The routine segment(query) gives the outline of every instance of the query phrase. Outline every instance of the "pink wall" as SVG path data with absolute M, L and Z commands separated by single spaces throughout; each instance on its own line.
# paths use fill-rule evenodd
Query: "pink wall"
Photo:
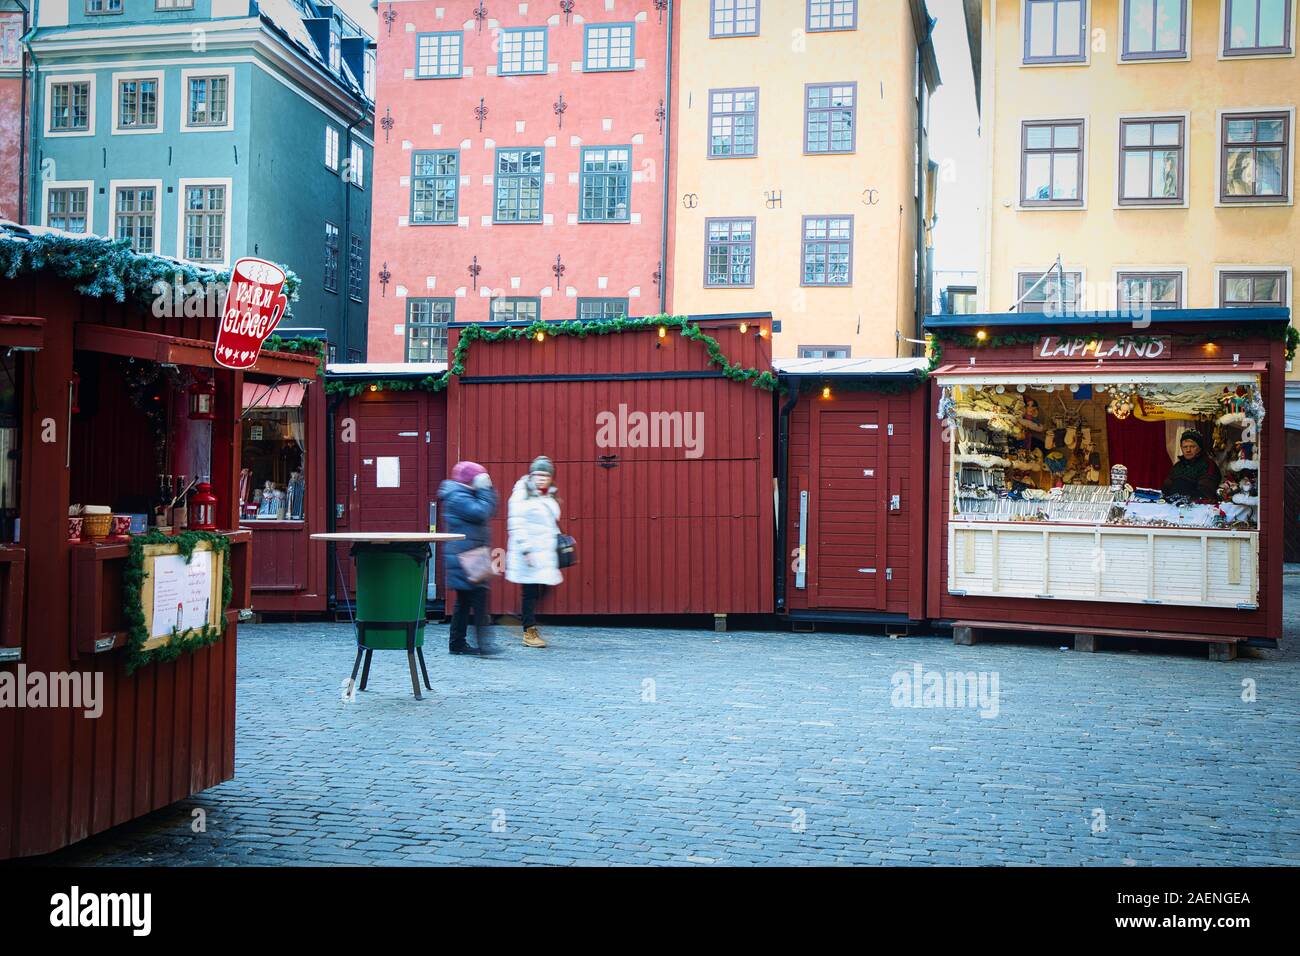
M 489 16 L 481 31 L 474 29 L 476 0 L 431 0 L 397 4 L 391 30 L 381 16 L 378 41 L 377 117 L 391 111 L 392 126 L 387 135 L 377 123 L 374 168 L 368 361 L 399 361 L 405 358 L 403 327 L 407 297 L 455 297 L 455 321 L 487 321 L 490 309 L 484 288 L 509 296 L 541 296 L 541 316 L 548 321 L 575 318 L 578 297 L 627 297 L 632 316 L 659 312 L 659 294 L 654 275 L 661 265 L 664 139 L 655 113 L 665 93 L 667 15 L 662 22 L 653 0 L 576 3 L 571 22 L 566 23 L 557 3 L 485 3 Z M 630 223 L 578 223 L 580 151 L 583 146 L 632 146 L 632 175 Z M 492 224 L 494 188 L 484 177 L 492 177 L 497 147 L 544 147 L 543 224 Z M 408 226 L 412 153 L 416 149 L 460 149 L 459 225 L 451 226 Z M 636 22 L 632 72 L 582 73 L 584 18 L 592 24 Z M 496 29 L 548 24 L 547 75 L 497 77 Z M 454 79 L 413 79 L 418 33 L 462 31 L 466 76 Z M 488 112 L 481 132 L 474 112 L 482 97 Z M 481 268 L 476 289 L 468 269 L 475 255 Z M 567 106 L 559 127 L 554 106 L 561 93 Z M 558 282 L 552 270 L 558 254 L 566 270 Z M 386 288 L 376 278 L 386 262 L 391 278 Z
M 22 137 L 21 112 L 21 80 L 6 61 L 6 49 L 0 49 L 0 68 L 6 71 L 0 75 L 0 218 L 16 219 L 18 214 L 20 147 Z M 21 32 L 21 15 L 0 11 L 0 21 L 7 23 L 12 22 L 17 30 Z

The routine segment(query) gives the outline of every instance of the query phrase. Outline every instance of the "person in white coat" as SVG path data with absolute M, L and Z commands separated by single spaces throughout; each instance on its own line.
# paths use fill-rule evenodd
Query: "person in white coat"
M 555 467 L 549 458 L 541 455 L 532 462 L 528 473 L 516 482 L 508 502 L 506 579 L 522 586 L 522 624 L 524 629 L 523 642 L 525 646 L 539 648 L 547 646 L 536 627 L 536 610 L 548 586 L 555 586 L 562 582 L 557 549 L 561 508 L 554 483 Z

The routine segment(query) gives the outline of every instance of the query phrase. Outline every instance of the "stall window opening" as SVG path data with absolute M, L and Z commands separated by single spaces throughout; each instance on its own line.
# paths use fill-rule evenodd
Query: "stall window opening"
M 245 520 L 303 521 L 305 513 L 306 452 L 303 407 L 306 386 L 296 383 L 249 381 L 244 384 L 244 414 L 242 433 L 240 487 L 241 517 Z
M 19 540 L 20 465 L 21 453 L 20 426 L 21 416 L 18 354 L 5 349 L 0 355 L 0 542 L 11 544 Z

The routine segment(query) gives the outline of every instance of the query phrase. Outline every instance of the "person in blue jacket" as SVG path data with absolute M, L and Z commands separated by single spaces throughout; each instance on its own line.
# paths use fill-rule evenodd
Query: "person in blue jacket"
M 449 653 L 487 656 L 500 653 L 487 636 L 490 623 L 487 606 L 491 576 L 475 581 L 469 576 L 474 568 L 482 568 L 485 561 L 490 562 L 490 537 L 489 522 L 497 508 L 497 495 L 486 469 L 478 463 L 463 461 L 454 465 L 450 478 L 441 484 L 438 495 L 441 506 L 441 521 L 446 532 L 465 535 L 463 540 L 450 541 L 443 545 L 444 565 L 448 587 L 456 592 L 449 639 Z M 471 611 L 475 621 L 477 646 L 471 646 L 466 639 Z

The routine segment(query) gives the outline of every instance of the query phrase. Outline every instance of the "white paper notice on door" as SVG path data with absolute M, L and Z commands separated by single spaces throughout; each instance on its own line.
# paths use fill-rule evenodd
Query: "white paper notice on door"
M 153 613 L 151 637 L 166 636 L 176 629 L 183 635 L 187 630 L 202 628 L 209 620 L 213 580 L 213 552 L 195 550 L 188 565 L 182 555 L 160 555 L 154 560 L 153 577 Z
M 400 488 L 400 457 L 376 457 L 376 488 Z

